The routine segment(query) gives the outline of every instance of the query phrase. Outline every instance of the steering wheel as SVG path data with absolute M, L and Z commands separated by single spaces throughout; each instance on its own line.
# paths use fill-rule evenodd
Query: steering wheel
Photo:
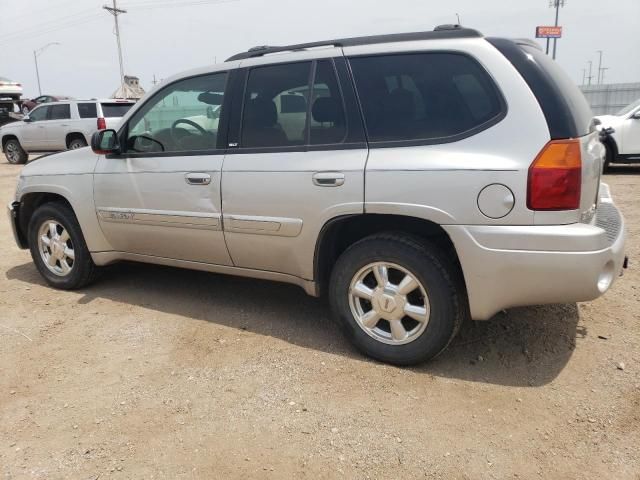
M 179 144 L 183 137 L 179 137 L 176 133 L 176 128 L 178 124 L 184 123 L 189 125 L 195 128 L 201 135 L 205 135 L 208 133 L 205 129 L 195 122 L 191 120 L 187 119 L 178 119 L 172 124 L 170 132 L 171 132 L 171 136 L 175 144 Z

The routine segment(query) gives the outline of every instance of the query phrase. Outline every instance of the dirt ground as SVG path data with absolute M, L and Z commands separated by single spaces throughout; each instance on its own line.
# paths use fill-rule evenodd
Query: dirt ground
M 491 321 L 464 325 L 460 336 L 443 356 L 420 368 L 402 369 L 379 364 L 356 353 L 330 321 L 326 305 L 294 286 L 153 266 L 122 264 L 108 268 L 99 282 L 80 292 L 59 292 L 46 287 L 31 262 L 29 253 L 15 247 L 7 220 L 0 221 L 0 409 L 0 474 L 2 479 L 135 479 L 292 478 L 597 479 L 640 479 L 640 278 L 634 259 L 640 258 L 640 170 L 628 167 L 606 178 L 626 218 L 631 267 L 606 296 L 588 304 L 518 308 L 499 315 Z M 0 162 L 0 200 L 6 204 L 12 197 L 19 168 Z

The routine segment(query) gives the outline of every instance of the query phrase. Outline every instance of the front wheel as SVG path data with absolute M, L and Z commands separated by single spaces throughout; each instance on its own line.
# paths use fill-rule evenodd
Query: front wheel
M 7 160 L 10 164 L 22 164 L 26 163 L 29 155 L 25 152 L 17 139 L 11 139 L 6 142 L 4 149 Z
M 613 149 L 608 143 L 604 143 L 605 149 L 605 159 L 603 167 L 603 174 L 610 174 L 612 169 L 611 164 L 614 160 L 614 154 Z
M 44 204 L 35 211 L 29 223 L 28 237 L 31 256 L 38 270 L 49 285 L 61 289 L 78 289 L 90 283 L 95 276 L 97 269 L 91 258 L 79 225 L 74 213 L 66 204 L 56 202 Z
M 459 284 L 457 270 L 441 249 L 430 243 L 408 235 L 398 234 L 382 234 L 365 238 L 348 248 L 337 261 L 331 277 L 330 300 L 334 314 L 339 320 L 348 338 L 366 355 L 385 362 L 400 365 L 411 365 L 434 358 L 446 348 L 457 332 L 466 314 L 464 287 Z

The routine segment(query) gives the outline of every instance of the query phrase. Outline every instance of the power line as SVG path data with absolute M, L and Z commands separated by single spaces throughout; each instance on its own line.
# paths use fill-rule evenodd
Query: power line
M 99 14 L 93 12 L 88 14 L 78 14 L 72 15 L 66 18 L 39 24 L 35 24 L 28 28 L 5 34 L 0 37 L 0 42 L 4 43 L 10 41 L 25 38 L 37 37 L 43 35 L 56 31 L 72 27 L 81 24 L 92 22 L 102 18 Z

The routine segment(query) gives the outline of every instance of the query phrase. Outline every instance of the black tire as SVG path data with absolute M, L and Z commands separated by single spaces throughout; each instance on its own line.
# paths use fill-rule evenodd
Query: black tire
M 438 246 L 419 238 L 399 233 L 384 233 L 365 238 L 348 248 L 339 258 L 332 272 L 329 290 L 329 298 L 333 312 L 351 342 L 364 354 L 381 361 L 397 365 L 412 365 L 430 360 L 445 350 L 458 331 L 468 312 L 466 292 L 461 276 L 454 264 Z M 424 287 L 429 301 L 430 313 L 427 325 L 423 332 L 412 341 L 401 345 L 391 345 L 378 340 L 367 333 L 357 322 L 351 310 L 349 299 L 349 292 L 352 279 L 362 269 L 374 262 L 386 262 L 398 265 L 410 272 Z
M 12 138 L 5 143 L 4 150 L 7 161 L 11 164 L 25 164 L 28 158 L 28 154 L 24 151 L 20 144 L 18 140 Z
M 98 269 L 93 262 L 85 242 L 82 232 L 75 215 L 71 208 L 65 204 L 60 202 L 45 203 L 37 209 L 30 220 L 28 228 L 28 242 L 32 258 L 38 270 L 49 285 L 55 288 L 67 290 L 79 289 L 89 284 L 95 279 Z M 40 227 L 51 220 L 55 221 L 68 232 L 70 241 L 75 254 L 70 272 L 64 276 L 57 275 L 51 271 L 40 254 L 38 238 Z
M 87 143 L 85 139 L 81 137 L 78 136 L 71 139 L 69 143 L 68 148 L 70 150 L 86 147 Z
M 603 174 L 610 174 L 612 170 L 612 168 L 610 164 L 614 161 L 614 153 L 613 149 L 610 144 L 606 143 L 604 143 L 605 149 L 605 159 L 603 167 Z

